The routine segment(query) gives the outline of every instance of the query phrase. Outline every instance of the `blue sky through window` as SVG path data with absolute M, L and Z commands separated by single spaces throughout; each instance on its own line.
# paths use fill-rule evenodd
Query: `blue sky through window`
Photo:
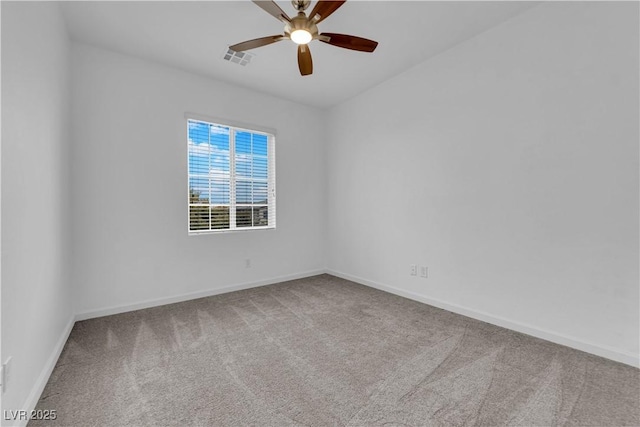
M 236 200 L 238 204 L 267 204 L 267 178 L 268 174 L 267 165 L 267 135 L 245 132 L 235 132 L 235 155 L 236 177 Z
M 268 142 L 267 135 L 237 130 L 234 132 L 235 136 L 234 146 L 230 147 L 230 128 L 189 119 L 188 124 L 188 143 L 189 189 L 199 195 L 199 201 L 191 199 L 191 203 L 209 204 L 213 205 L 230 203 L 230 189 L 231 185 L 230 166 L 231 156 L 230 148 L 234 149 L 235 153 L 236 203 L 241 204 L 267 204 L 268 199 L 267 194 L 268 160 L 267 162 Z

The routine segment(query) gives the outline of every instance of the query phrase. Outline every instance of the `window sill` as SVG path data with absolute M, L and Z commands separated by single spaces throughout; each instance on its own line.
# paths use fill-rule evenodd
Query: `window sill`
M 226 234 L 230 234 L 238 232 L 242 233 L 244 232 L 264 230 L 275 230 L 277 226 L 267 226 L 263 227 L 251 227 L 231 229 L 209 230 L 205 230 L 199 231 L 195 230 L 193 231 L 189 230 L 188 233 L 189 236 L 205 235 Z

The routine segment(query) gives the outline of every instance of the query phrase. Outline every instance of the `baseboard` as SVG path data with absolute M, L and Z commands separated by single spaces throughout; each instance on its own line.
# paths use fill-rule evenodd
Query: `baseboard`
M 35 408 L 57 362 L 71 332 L 75 323 L 73 315 L 68 322 L 46 363 L 24 404 L 19 408 L 26 410 L 28 413 Z M 23 427 L 27 425 L 28 420 L 16 420 L 15 427 Z
M 541 339 L 589 353 L 615 361 L 636 367 L 640 367 L 640 356 L 609 347 L 591 343 L 555 332 L 546 330 L 497 316 L 492 315 L 488 313 L 449 303 L 404 290 L 352 275 L 328 269 L 326 273 L 338 277 L 400 296 L 420 302 L 471 318 L 519 332 Z
M 187 293 L 169 297 L 143 301 L 136 303 L 110 307 L 102 309 L 91 310 L 75 314 L 75 320 L 78 321 L 132 311 L 201 298 L 225 293 L 269 285 L 281 282 L 309 277 L 326 273 L 324 269 L 310 271 L 297 273 L 258 281 L 242 283 L 209 290 Z

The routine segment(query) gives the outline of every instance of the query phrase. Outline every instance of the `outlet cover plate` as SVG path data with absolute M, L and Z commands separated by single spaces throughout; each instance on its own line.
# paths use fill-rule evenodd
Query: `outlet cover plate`
M 424 266 L 421 266 L 420 276 L 423 278 L 427 278 L 428 276 L 428 267 Z

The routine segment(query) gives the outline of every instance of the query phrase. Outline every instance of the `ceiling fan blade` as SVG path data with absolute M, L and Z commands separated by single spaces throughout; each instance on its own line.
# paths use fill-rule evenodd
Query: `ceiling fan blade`
M 298 45 L 298 63 L 300 72 L 302 76 L 308 75 L 312 74 L 313 66 L 311 54 L 308 45 Z
M 286 22 L 290 22 L 291 20 L 287 14 L 273 1 L 264 1 L 252 0 L 255 4 L 277 19 L 282 21 L 283 20 Z
M 334 1 L 329 1 L 319 0 L 314 7 L 312 11 L 309 15 L 309 19 L 313 19 L 316 15 L 320 15 L 320 18 L 314 22 L 318 23 L 324 20 L 328 17 L 346 2 L 346 0 Z
M 332 33 L 322 33 L 318 39 L 323 42 L 336 46 L 348 49 L 366 52 L 373 52 L 376 48 L 379 42 L 359 37 L 348 35 Z M 325 40 L 327 36 L 329 39 Z
M 277 42 L 286 38 L 282 35 L 275 35 L 254 39 L 239 43 L 229 47 L 229 49 L 239 52 L 263 46 Z

